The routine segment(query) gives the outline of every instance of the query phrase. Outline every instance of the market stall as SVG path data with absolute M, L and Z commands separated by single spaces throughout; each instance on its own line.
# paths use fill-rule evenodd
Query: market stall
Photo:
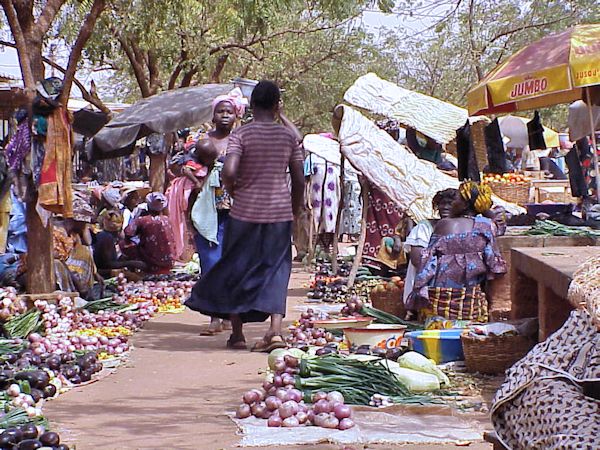
M 595 246 L 575 247 L 557 247 L 551 246 L 542 248 L 513 248 L 511 258 L 512 262 L 510 276 L 512 300 L 512 318 L 517 319 L 537 316 L 539 320 L 539 341 L 544 340 L 563 325 L 573 308 L 568 299 L 568 293 L 574 272 L 589 258 L 600 255 L 600 247 Z

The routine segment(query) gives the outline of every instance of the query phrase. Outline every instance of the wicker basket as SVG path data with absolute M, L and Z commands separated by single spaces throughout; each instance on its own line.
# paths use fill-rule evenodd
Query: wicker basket
M 535 344 L 532 339 L 519 335 L 475 337 L 464 334 L 461 337 L 465 359 L 465 363 L 469 372 L 477 372 L 485 374 L 501 374 L 519 360 L 524 357 Z
M 530 202 L 531 186 L 531 182 L 507 183 L 498 182 L 494 181 L 490 181 L 489 184 L 494 194 L 506 201 L 520 205 L 523 205 Z
M 403 299 L 403 289 L 399 289 L 393 291 L 387 290 L 380 292 L 371 291 L 370 296 L 370 300 L 373 306 L 373 307 L 403 319 L 406 315 L 406 311 Z

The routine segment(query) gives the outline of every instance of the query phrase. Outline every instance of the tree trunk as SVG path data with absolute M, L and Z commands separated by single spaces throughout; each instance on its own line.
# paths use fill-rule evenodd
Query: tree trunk
M 160 154 L 158 155 L 150 155 L 150 159 L 149 180 L 150 186 L 153 192 L 164 192 L 165 188 L 166 174 L 166 162 L 167 154 Z
M 48 293 L 55 290 L 55 279 L 53 249 L 53 227 L 51 219 L 45 228 L 36 209 L 37 203 L 37 192 L 34 199 L 26 204 L 27 248 L 28 248 L 27 271 L 27 292 L 36 294 L 41 293 Z M 40 50 L 29 54 L 33 76 L 36 81 L 42 80 L 44 76 L 43 67 L 43 63 Z M 30 87 L 26 86 L 31 103 L 35 94 L 34 90 L 35 86 Z

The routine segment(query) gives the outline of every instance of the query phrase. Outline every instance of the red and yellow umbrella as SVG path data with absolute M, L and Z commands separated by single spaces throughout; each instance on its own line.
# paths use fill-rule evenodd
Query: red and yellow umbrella
M 577 25 L 568 30 L 547 36 L 524 47 L 495 68 L 467 93 L 468 109 L 470 115 L 499 114 L 536 109 L 563 103 L 568 103 L 581 99 L 585 100 L 588 105 L 591 120 L 591 107 L 594 98 L 600 97 L 600 24 Z M 600 176 L 596 176 L 597 194 L 600 201 Z M 598 174 L 598 154 L 594 151 L 595 170 Z M 593 147 L 597 148 L 592 125 Z
M 493 70 L 467 94 L 469 115 L 495 114 L 534 109 L 563 103 L 567 103 L 584 98 L 584 87 L 600 85 L 600 24 L 578 25 L 568 30 L 547 36 L 521 49 Z

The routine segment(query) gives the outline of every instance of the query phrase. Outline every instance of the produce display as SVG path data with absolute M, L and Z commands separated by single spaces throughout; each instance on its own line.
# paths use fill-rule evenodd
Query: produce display
M 538 219 L 532 228 L 523 233 L 527 235 L 544 236 L 566 236 L 589 237 L 600 237 L 600 230 L 593 230 L 580 227 L 573 227 L 561 224 L 551 220 L 545 220 L 539 221 Z
M 72 386 L 87 382 L 103 369 L 103 361 L 124 356 L 130 350 L 129 337 L 158 312 L 177 312 L 182 310 L 182 303 L 193 285 L 193 276 L 177 275 L 174 281 L 163 278 L 130 284 L 122 275 L 106 283 L 115 295 L 98 300 L 87 302 L 82 299 L 59 296 L 36 301 L 32 303 L 18 297 L 12 288 L 0 289 L 0 322 L 6 338 L 0 340 L 0 410 L 4 411 L 0 418 L 0 449 L 25 450 L 40 448 L 58 450 L 67 450 L 68 446 L 61 443 L 58 434 L 46 430 L 47 424 L 42 414 L 44 401 L 55 397 Z
M 527 183 L 532 179 L 525 175 L 513 172 L 509 172 L 502 175 L 496 174 L 489 174 L 484 176 L 482 181 L 485 183 L 491 183 L 496 182 L 506 184 L 510 184 Z
M 306 312 L 302 313 L 299 320 L 289 327 L 290 334 L 286 340 L 289 344 L 295 347 L 304 347 L 308 345 L 325 346 L 331 343 L 338 343 L 342 341 L 342 337 L 336 336 L 322 328 L 314 328 L 314 321 L 317 319 L 325 319 L 329 317 L 325 314 L 316 314 L 313 309 L 309 308 Z

